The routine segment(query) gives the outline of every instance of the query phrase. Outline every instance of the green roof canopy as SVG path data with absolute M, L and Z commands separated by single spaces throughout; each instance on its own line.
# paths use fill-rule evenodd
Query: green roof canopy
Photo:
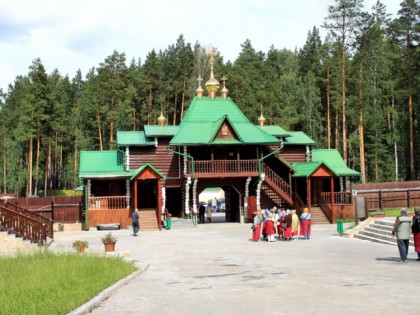
M 339 153 L 336 149 L 317 149 L 312 151 L 312 162 L 294 163 L 292 165 L 297 172 L 292 177 L 308 177 L 312 175 L 321 165 L 324 165 L 338 177 L 345 176 L 360 176 L 360 173 L 352 169 L 347 166 Z
M 148 137 L 157 137 L 174 136 L 179 130 L 179 126 L 170 126 L 166 125 L 162 126 L 158 125 L 145 125 L 144 128 L 144 132 L 147 138 Z
M 171 140 L 170 145 L 231 144 L 280 144 L 280 140 L 251 123 L 230 98 L 225 99 L 218 97 L 213 99 L 206 97 L 199 98 L 195 97 L 179 127 L 179 131 Z M 238 140 L 233 141 L 232 138 L 226 139 L 213 139 L 225 119 L 227 119 L 236 134 Z
M 321 161 L 332 171 L 338 176 L 359 176 L 362 174 L 348 167 L 345 163 L 338 150 L 334 149 L 316 149 L 312 151 L 312 161 Z
M 285 145 L 315 145 L 315 142 L 308 136 L 304 133 L 300 131 L 290 131 L 289 133 L 289 137 L 286 138 L 284 144 Z
M 286 131 L 286 130 L 279 126 L 273 125 L 266 125 L 264 126 L 257 126 L 257 127 L 266 132 L 274 136 L 279 137 L 289 137 L 290 135 L 290 133 Z
M 79 178 L 94 178 L 117 177 L 126 177 L 131 174 L 125 170 L 123 162 L 123 154 L 121 151 L 112 151 L 80 151 L 80 159 Z
M 144 132 L 142 131 L 118 131 L 117 134 L 117 145 L 118 147 L 125 146 L 130 146 L 134 145 L 141 146 L 155 145 L 155 141 L 149 141 L 147 140 Z

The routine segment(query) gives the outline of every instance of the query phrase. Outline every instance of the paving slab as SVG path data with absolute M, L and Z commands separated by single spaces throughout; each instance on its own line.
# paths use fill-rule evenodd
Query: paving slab
M 115 289 L 110 296 L 95 306 L 91 314 L 257 314 L 409 314 L 419 314 L 420 300 L 420 264 L 411 246 L 408 263 L 400 263 L 397 247 L 339 236 L 334 225 L 313 225 L 311 240 L 264 242 L 252 242 L 250 224 L 228 223 L 199 224 L 195 229 L 184 229 L 140 232 L 138 237 L 133 237 L 129 230 L 112 231 L 118 237 L 117 254 L 131 256 L 142 269 L 148 266 L 147 270 Z M 90 244 L 88 252 L 104 252 L 100 238 L 106 231 L 90 231 L 86 232 L 57 232 L 51 248 L 59 250 L 71 250 L 71 242 L 75 239 L 88 240 Z

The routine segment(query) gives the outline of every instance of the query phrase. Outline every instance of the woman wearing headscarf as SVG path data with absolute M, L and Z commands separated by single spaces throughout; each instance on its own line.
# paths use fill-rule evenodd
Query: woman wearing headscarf
M 264 230 L 267 237 L 267 241 L 272 242 L 274 242 L 275 229 L 274 222 L 274 216 L 271 212 L 270 214 L 269 212 L 267 220 L 264 223 Z
M 414 208 L 415 216 L 413 217 L 412 226 L 412 230 L 414 242 L 414 249 L 418 256 L 417 260 L 420 260 L 420 207 L 416 207 Z
M 291 210 L 292 220 L 291 230 L 291 234 L 294 240 L 298 238 L 299 222 L 299 218 L 296 213 L 296 210 Z
M 285 225 L 286 227 L 284 232 L 285 236 L 285 240 L 291 240 L 291 234 L 292 218 L 291 211 L 288 209 L 287 209 L 285 217 Z
M 308 208 L 304 208 L 303 212 L 300 217 L 301 223 L 300 235 L 304 237 L 304 239 L 308 239 L 310 238 L 311 230 L 311 215 L 308 210 Z
M 261 228 L 262 219 L 260 210 L 256 211 L 258 212 L 254 212 L 253 227 L 252 240 L 254 241 L 258 241 L 260 240 Z

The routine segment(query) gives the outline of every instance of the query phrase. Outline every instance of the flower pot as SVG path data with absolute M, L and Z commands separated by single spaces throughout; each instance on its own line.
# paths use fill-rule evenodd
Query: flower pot
M 105 252 L 111 252 L 115 251 L 115 243 L 104 243 L 105 248 Z

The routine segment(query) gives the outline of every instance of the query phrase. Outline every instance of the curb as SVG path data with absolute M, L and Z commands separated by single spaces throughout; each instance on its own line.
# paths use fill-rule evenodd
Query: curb
M 97 295 L 90 300 L 68 314 L 69 315 L 79 315 L 91 313 L 91 311 L 101 303 L 108 298 L 118 289 L 123 286 L 136 277 L 147 271 L 149 267 L 148 263 L 145 268 L 135 271 L 126 277 L 120 280 L 111 286 L 105 289 Z

